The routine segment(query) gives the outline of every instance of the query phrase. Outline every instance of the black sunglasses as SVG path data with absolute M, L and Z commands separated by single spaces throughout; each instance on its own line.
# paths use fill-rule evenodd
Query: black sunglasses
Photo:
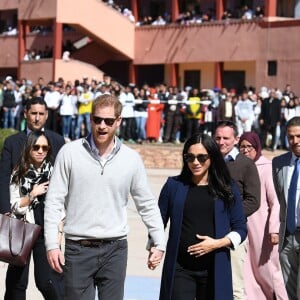
M 210 156 L 209 154 L 201 154 L 195 155 L 191 153 L 186 153 L 184 156 L 184 160 L 188 163 L 192 163 L 197 159 L 199 163 L 203 163 L 207 161 L 205 160 L 208 160 Z
M 104 122 L 107 126 L 112 126 L 116 120 L 118 118 L 103 118 L 95 116 L 92 116 L 92 119 L 94 123 L 98 125 L 102 123 L 103 120 Z
M 32 151 L 39 151 L 41 148 L 43 152 L 48 152 L 50 148 L 51 147 L 47 145 L 43 145 L 35 144 L 32 146 Z

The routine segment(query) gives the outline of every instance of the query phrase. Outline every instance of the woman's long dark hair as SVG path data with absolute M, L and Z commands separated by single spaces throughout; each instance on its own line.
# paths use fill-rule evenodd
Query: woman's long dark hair
M 19 184 L 20 181 L 25 175 L 29 169 L 30 165 L 32 161 L 30 153 L 31 150 L 33 145 L 35 145 L 39 137 L 43 136 L 47 139 L 49 147 L 49 151 L 47 153 L 45 160 L 50 162 L 53 163 L 52 154 L 50 143 L 49 139 L 43 131 L 34 131 L 29 134 L 26 141 L 22 151 L 21 154 L 20 158 L 17 164 L 14 169 L 14 175 L 12 178 L 11 182 L 17 184 Z
M 194 135 L 185 142 L 182 154 L 183 166 L 180 174 L 180 178 L 184 183 L 189 184 L 193 184 L 192 179 L 193 175 L 188 166 L 188 163 L 184 160 L 184 156 L 192 145 L 201 143 L 207 151 L 210 156 L 211 163 L 208 172 L 208 186 L 209 190 L 212 195 L 220 197 L 224 202 L 227 207 L 228 207 L 233 203 L 234 199 L 232 188 L 232 180 L 229 171 L 222 155 L 218 147 L 213 138 L 205 134 L 199 133 Z

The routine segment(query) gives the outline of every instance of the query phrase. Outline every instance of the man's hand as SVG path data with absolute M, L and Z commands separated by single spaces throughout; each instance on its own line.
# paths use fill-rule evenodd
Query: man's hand
M 271 243 L 274 245 L 277 245 L 279 242 L 279 234 L 277 233 L 271 233 L 270 236 Z
M 152 270 L 154 270 L 160 263 L 164 254 L 164 252 L 155 248 L 156 247 L 151 247 L 150 252 L 149 250 L 148 263 L 148 268 Z
M 55 249 L 47 251 L 47 256 L 48 262 L 52 269 L 59 273 L 62 273 L 63 271 L 62 267 L 65 263 L 64 261 L 64 257 L 60 249 Z

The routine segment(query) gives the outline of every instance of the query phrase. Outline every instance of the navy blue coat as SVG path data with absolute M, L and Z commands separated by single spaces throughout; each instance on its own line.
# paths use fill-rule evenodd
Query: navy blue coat
M 178 176 L 174 177 L 169 177 L 162 189 L 159 199 L 159 205 L 165 228 L 170 219 L 170 226 L 169 235 L 163 269 L 160 294 L 160 300 L 170 300 L 172 295 L 175 269 L 178 251 L 183 216 L 184 204 L 187 197 L 189 186 L 180 181 Z M 241 237 L 242 241 L 246 238 L 247 232 L 246 219 L 243 212 L 241 197 L 237 186 L 234 183 L 233 188 L 235 202 L 230 208 L 226 209 L 224 203 L 221 199 L 216 198 L 215 203 L 215 239 L 222 238 L 231 231 L 237 232 Z M 230 260 L 230 250 L 227 248 L 222 248 L 215 251 L 214 266 L 214 277 L 215 275 L 214 286 L 215 300 L 233 300 L 231 267 Z

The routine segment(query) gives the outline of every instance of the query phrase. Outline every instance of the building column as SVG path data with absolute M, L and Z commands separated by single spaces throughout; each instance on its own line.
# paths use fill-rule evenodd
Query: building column
M 300 0 L 295 0 L 294 16 L 294 18 L 295 18 L 299 19 L 300 17 Z
M 178 17 L 180 13 L 179 10 L 178 0 L 172 0 L 171 5 L 171 21 L 174 22 L 175 22 Z
M 53 38 L 54 38 L 53 45 L 53 76 L 52 80 L 55 81 L 55 64 L 56 59 L 61 59 L 62 57 L 62 52 L 63 34 L 63 24 L 56 21 L 56 19 L 54 19 L 54 23 Z
M 137 83 L 136 79 L 137 75 L 137 69 L 135 65 L 134 65 L 132 61 L 129 64 L 129 83 L 132 83 L 136 85 Z
M 219 62 L 215 63 L 215 79 L 214 83 L 215 87 L 216 87 L 220 89 L 222 88 L 223 82 L 223 70 L 224 66 L 223 62 Z
M 18 33 L 19 31 L 18 38 L 18 69 L 17 74 L 19 80 L 21 77 L 21 69 L 22 61 L 23 61 L 26 49 L 26 23 L 23 21 L 19 20 L 18 23 Z
M 224 0 L 216 0 L 216 20 L 221 20 L 224 13 Z
M 265 11 L 264 13 L 266 17 L 275 17 L 277 14 L 277 0 L 266 0 L 265 5 Z
M 139 21 L 138 8 L 138 0 L 131 0 L 131 10 L 133 15 L 135 19 L 135 22 L 138 22 Z
M 173 86 L 177 87 L 178 85 L 178 64 L 170 64 L 170 85 Z

